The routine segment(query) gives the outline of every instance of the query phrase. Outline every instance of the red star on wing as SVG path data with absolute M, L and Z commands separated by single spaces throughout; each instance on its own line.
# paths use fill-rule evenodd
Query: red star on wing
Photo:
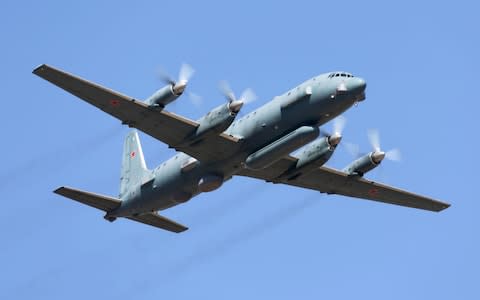
M 378 189 L 374 188 L 373 188 L 369 190 L 368 193 L 369 195 L 373 197 L 378 195 L 379 191 Z

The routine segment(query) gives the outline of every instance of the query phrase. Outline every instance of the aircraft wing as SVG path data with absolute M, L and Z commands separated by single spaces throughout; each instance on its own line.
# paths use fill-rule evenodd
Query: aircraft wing
M 451 205 L 450 204 L 419 195 L 393 187 L 358 177 L 349 176 L 343 172 L 326 167 L 321 167 L 309 173 L 290 179 L 278 179 L 285 171 L 296 164 L 297 160 L 296 158 L 289 156 L 275 163 L 269 167 L 257 171 L 245 169 L 240 172 L 239 175 L 257 178 L 276 183 L 280 183 L 319 191 L 320 193 L 337 194 L 357 198 L 382 202 L 392 204 L 437 212 L 447 208 Z
M 223 133 L 207 137 L 203 140 L 197 141 L 193 144 L 189 144 L 186 139 L 189 135 L 193 133 L 199 125 L 197 122 L 170 112 L 151 107 L 141 101 L 119 93 L 93 83 L 60 70 L 44 64 L 33 70 L 34 74 L 46 80 L 72 94 L 93 105 L 116 118 L 122 121 L 122 123 L 136 128 L 157 139 L 165 143 L 170 147 L 188 154 L 202 161 L 218 160 L 226 157 L 237 150 L 240 145 L 239 139 Z

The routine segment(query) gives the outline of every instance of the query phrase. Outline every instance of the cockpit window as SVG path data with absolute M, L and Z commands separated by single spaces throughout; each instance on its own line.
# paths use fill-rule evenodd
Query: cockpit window
M 344 73 L 330 73 L 328 76 L 328 78 L 339 77 L 345 77 L 350 78 L 355 77 L 352 74 L 343 72 Z

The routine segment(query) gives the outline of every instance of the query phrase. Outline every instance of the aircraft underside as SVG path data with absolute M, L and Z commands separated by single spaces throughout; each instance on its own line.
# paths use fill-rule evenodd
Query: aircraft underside
M 341 140 L 345 121 L 339 116 L 354 104 L 365 99 L 365 80 L 344 72 L 334 72 L 323 74 L 306 81 L 239 119 L 237 115 L 244 104 L 249 102 L 253 95 L 252 90 L 246 90 L 239 99 L 225 83 L 223 89 L 227 101 L 196 121 L 166 111 L 165 107 L 182 95 L 193 71 L 189 66 L 183 66 L 178 81 L 167 79 L 168 85 L 156 92 L 145 101 L 126 96 L 49 66 L 41 65 L 32 72 L 120 120 L 123 124 L 137 129 L 163 142 L 177 151 L 176 155 L 153 170 L 147 169 L 137 131 L 133 129 L 126 137 L 123 150 L 120 194 L 118 198 L 100 195 L 66 187 L 57 188 L 56 193 L 104 211 L 106 220 L 113 221 L 119 216 L 174 232 L 185 231 L 187 227 L 161 216 L 156 212 L 188 201 L 200 193 L 212 192 L 235 175 L 255 178 L 270 182 L 310 189 L 329 194 L 337 194 L 433 211 L 440 211 L 447 208 L 449 204 L 365 179 L 363 175 L 378 166 L 384 158 L 395 159 L 399 157 L 398 150 L 386 151 L 381 150 L 378 133 L 371 133 L 370 138 L 373 150 L 355 160 L 341 171 L 325 167 Z M 320 126 L 334 119 L 334 129 L 332 133 L 321 131 Z M 303 146 L 303 151 L 295 156 L 290 153 Z

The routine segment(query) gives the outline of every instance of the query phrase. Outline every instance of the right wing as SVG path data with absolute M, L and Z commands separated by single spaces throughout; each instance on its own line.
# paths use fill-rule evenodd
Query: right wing
M 197 122 L 164 110 L 153 108 L 142 102 L 131 97 L 124 95 L 62 71 L 47 65 L 42 65 L 33 70 L 34 74 L 46 80 L 91 104 L 122 121 L 122 123 L 136 128 L 157 139 L 165 143 L 170 147 L 188 154 L 196 158 L 201 161 L 213 161 L 228 157 L 232 153 L 238 150 L 241 143 L 237 138 L 223 133 L 207 137 L 203 140 L 190 144 L 186 139 L 189 135 L 193 133 L 199 125 Z
M 440 211 L 449 207 L 450 204 L 416 194 L 390 186 L 365 179 L 360 177 L 353 177 L 343 172 L 326 167 L 320 167 L 306 174 L 303 174 L 289 178 L 282 175 L 296 165 L 297 159 L 291 156 L 287 156 L 268 167 L 260 170 L 255 170 L 243 169 L 239 175 L 257 178 L 276 183 L 281 183 L 293 186 L 316 190 L 322 193 L 343 195 L 345 196 L 376 201 L 403 206 L 433 211 Z
M 67 187 L 60 187 L 53 192 L 55 193 L 79 202 L 104 211 L 107 212 L 111 211 L 121 205 L 121 200 L 111 197 L 80 190 Z M 178 233 L 182 232 L 188 229 L 188 227 L 164 217 L 156 213 L 148 213 L 136 216 L 127 216 L 128 219 L 173 232 Z

